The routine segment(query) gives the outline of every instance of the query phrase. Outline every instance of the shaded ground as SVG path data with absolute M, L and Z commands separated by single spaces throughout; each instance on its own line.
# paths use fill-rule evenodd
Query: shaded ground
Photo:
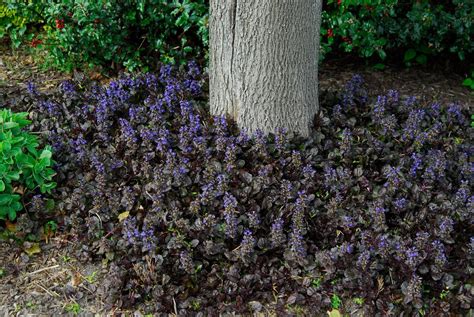
M 464 78 L 461 75 L 438 68 L 437 69 L 419 68 L 403 68 L 390 66 L 383 70 L 375 70 L 364 65 L 341 61 L 330 61 L 321 65 L 319 76 L 321 90 L 331 90 L 343 88 L 343 83 L 347 82 L 356 72 L 362 76 L 370 88 L 369 94 L 374 97 L 385 92 L 390 89 L 398 90 L 402 96 L 406 95 L 426 97 L 429 100 L 435 100 L 439 102 L 448 104 L 452 102 L 457 101 L 466 107 L 472 108 L 474 104 L 474 92 L 461 84 Z
M 28 244 L 22 246 L 10 241 L 0 241 L 0 248 L 4 251 L 0 261 L 0 312 L 9 316 L 33 314 L 38 315 L 55 315 L 78 312 L 87 315 L 92 315 L 97 313 L 120 314 L 109 302 L 107 295 L 101 291 L 101 285 L 114 282 L 107 264 L 90 261 L 89 250 L 73 237 L 64 234 L 52 238 L 47 242 L 43 239 L 37 249 Z M 329 62 L 321 66 L 320 79 L 320 89 L 325 90 L 340 90 L 345 82 L 355 73 L 361 74 L 372 88 L 371 93 L 376 95 L 390 89 L 397 89 L 404 95 L 416 95 L 446 103 L 458 101 L 467 107 L 474 105 L 474 93 L 467 88 L 461 86 L 462 76 L 438 71 L 430 72 L 418 69 L 403 69 L 392 67 L 379 71 L 360 65 L 337 62 Z M 21 54 L 13 54 L 4 48 L 0 52 L 0 108 L 6 99 L 13 96 L 25 88 L 28 81 L 34 81 L 42 89 L 46 90 L 57 85 L 62 80 L 71 78 L 71 75 L 42 70 L 32 59 Z M 290 305 L 287 313 L 298 314 Z M 305 314 L 303 309 L 300 313 Z

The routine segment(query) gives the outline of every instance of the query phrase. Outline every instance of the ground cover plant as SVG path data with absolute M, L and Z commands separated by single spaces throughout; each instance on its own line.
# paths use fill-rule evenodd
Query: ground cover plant
M 90 246 L 83 254 L 84 261 L 102 260 L 109 266 L 110 279 L 104 285 L 110 306 L 134 307 L 140 303 L 149 312 L 176 311 L 180 314 L 261 311 L 271 303 L 277 312 L 291 311 L 304 313 L 309 306 L 312 313 L 323 315 L 331 309 L 350 314 L 373 315 L 377 312 L 433 315 L 466 314 L 473 299 L 472 275 L 474 255 L 472 130 L 467 112 L 459 104 L 440 105 L 390 91 L 374 100 L 369 100 L 361 76 L 356 76 L 335 96 L 322 96 L 322 109 L 315 119 L 315 131 L 309 139 L 303 139 L 280 130 L 268 136 L 258 133 L 249 136 L 223 117 L 209 117 L 206 107 L 205 79 L 194 62 L 178 72 L 165 65 L 159 73 L 120 78 L 103 87 L 89 83 L 65 82 L 53 95 L 40 95 L 31 84 L 30 95 L 14 107 L 31 107 L 35 128 L 49 131 L 47 138 L 55 153 L 58 188 L 54 190 L 60 229 L 67 231 Z M 37 206 L 45 202 L 38 195 Z

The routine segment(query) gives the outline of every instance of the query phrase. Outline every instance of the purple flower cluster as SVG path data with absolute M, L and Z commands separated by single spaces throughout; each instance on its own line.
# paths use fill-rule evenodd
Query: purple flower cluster
M 137 142 L 136 132 L 128 120 L 121 118 L 120 117 L 119 121 L 121 129 L 122 132 L 128 142 Z
M 353 138 L 351 131 L 347 128 L 346 128 L 342 131 L 341 140 L 339 146 L 342 153 L 348 153 L 351 147 L 352 142 Z
M 310 165 L 312 164 L 308 164 L 303 167 L 302 172 L 303 177 L 307 179 L 313 178 L 316 173 L 316 172 L 312 166 Z
M 426 157 L 426 167 L 423 176 L 423 178 L 434 181 L 434 180 L 438 180 L 444 177 L 447 164 L 446 158 L 444 152 L 440 150 L 430 150 Z
M 404 125 L 403 130 L 402 140 L 406 141 L 407 140 L 422 140 L 426 133 L 422 131 L 422 123 L 425 116 L 425 110 L 421 109 L 414 109 L 410 111 L 410 112 L 406 121 Z
M 290 250 L 295 258 L 300 259 L 304 259 L 306 255 L 306 249 L 304 245 L 304 239 L 301 230 L 295 226 L 293 225 L 292 231 L 290 233 L 289 238 L 289 242 Z
M 91 158 L 91 162 L 95 169 L 96 169 L 97 173 L 101 174 L 105 174 L 105 166 L 103 162 L 96 156 L 98 155 L 92 155 Z
M 279 217 L 272 223 L 271 228 L 271 243 L 274 248 L 278 247 L 284 244 L 286 240 L 285 234 L 284 231 L 284 223 L 283 218 Z
M 254 149 L 259 155 L 264 156 L 267 154 L 266 150 L 267 142 L 266 137 L 262 130 L 257 129 L 254 133 L 253 135 L 255 144 L 254 145 Z
M 466 119 L 463 114 L 462 114 L 460 105 L 456 103 L 451 103 L 453 104 L 448 105 L 447 114 L 448 112 L 448 118 L 452 123 L 456 123 L 463 124 L 466 120 Z
M 436 241 L 433 241 L 431 245 L 432 245 L 434 256 L 434 261 L 436 265 L 440 268 L 444 267 L 447 262 L 447 258 L 445 248 L 442 242 L 438 240 L 434 240 Z
M 251 255 L 253 253 L 256 241 L 255 240 L 251 231 L 247 229 L 245 231 L 244 229 L 243 237 L 242 241 L 240 245 L 240 253 L 242 257 L 247 257 Z
M 76 88 L 73 82 L 69 80 L 65 80 L 67 81 L 62 82 L 60 86 L 63 91 L 66 95 L 74 95 L 76 92 Z
M 391 89 L 387 91 L 387 93 L 388 101 L 392 104 L 398 104 L 400 96 L 399 91 Z
M 249 223 L 250 227 L 255 229 L 258 228 L 261 223 L 261 221 L 258 213 L 256 210 L 252 210 L 248 215 Z
M 396 167 L 389 166 L 385 169 L 384 173 L 385 177 L 386 177 L 387 181 L 384 185 L 386 187 L 392 190 L 394 190 L 398 189 L 401 184 L 402 181 L 400 175 L 401 177 L 401 168 L 400 166 Z
M 352 77 L 350 81 L 348 81 L 346 85 L 342 97 L 342 106 L 346 109 L 354 107 L 358 104 L 364 104 L 367 100 L 367 91 L 363 87 L 364 79 L 359 75 L 357 74 Z
M 50 100 L 40 101 L 40 108 L 51 116 L 55 116 L 60 114 L 60 111 L 58 105 L 54 102 Z
M 137 245 L 142 246 L 143 250 L 150 251 L 154 250 L 156 247 L 156 238 L 154 234 L 154 229 L 149 229 L 139 230 L 136 219 L 137 218 L 131 217 L 124 219 L 123 227 L 122 231 L 125 238 L 129 245 Z
M 181 251 L 180 254 L 179 260 L 181 265 L 181 267 L 186 273 L 190 274 L 194 273 L 194 265 L 193 260 L 189 252 L 185 251 Z
M 417 175 L 417 171 L 422 169 L 422 157 L 420 154 L 416 153 L 412 153 L 411 158 L 413 162 L 412 165 L 410 169 L 410 174 L 413 178 L 414 177 Z
M 413 270 L 415 270 L 421 261 L 422 259 L 421 255 L 419 251 L 416 247 L 411 247 L 406 251 L 405 258 L 405 263 Z
M 237 216 L 236 218 L 237 210 L 237 201 L 233 195 L 227 192 L 226 191 L 224 198 L 224 216 L 226 224 L 226 226 L 225 231 L 227 236 L 231 238 L 235 238 L 237 233 Z
M 365 250 L 358 256 L 356 264 L 357 264 L 357 266 L 363 270 L 366 270 L 369 264 L 370 264 L 370 260 L 371 256 L 370 251 L 366 250 Z
M 445 217 L 440 220 L 439 227 L 439 236 L 446 239 L 447 238 L 448 238 L 450 234 L 454 229 L 454 223 L 452 219 L 450 218 Z
M 77 156 L 78 159 L 81 160 L 85 158 L 87 154 L 86 149 L 87 141 L 83 138 L 83 134 L 81 133 L 80 133 L 77 138 L 70 141 L 70 144 L 73 151 Z
M 291 182 L 287 180 L 283 180 L 281 184 L 281 195 L 284 200 L 288 202 L 289 201 L 293 198 L 293 192 L 294 188 Z
M 27 90 L 29 94 L 33 97 L 39 96 L 38 95 L 38 91 L 36 86 L 33 82 L 29 81 L 27 84 Z
M 400 211 L 404 210 L 407 207 L 408 203 L 406 198 L 402 197 L 395 199 L 393 203 L 396 209 Z
M 280 151 L 282 151 L 287 143 L 287 129 L 283 128 L 279 128 L 276 130 L 275 137 L 275 148 Z
M 342 201 L 342 194 L 347 188 L 347 184 L 350 177 L 350 171 L 343 168 L 339 168 L 335 169 L 331 167 L 326 165 L 324 168 L 324 187 L 330 191 L 330 192 L 334 193 L 337 201 Z

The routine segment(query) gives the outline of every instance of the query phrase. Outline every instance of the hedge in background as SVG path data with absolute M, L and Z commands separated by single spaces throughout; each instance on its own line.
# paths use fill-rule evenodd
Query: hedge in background
M 48 49 L 50 65 L 69 71 L 76 67 L 91 66 L 102 66 L 106 69 L 124 67 L 130 70 L 147 68 L 160 61 L 166 63 L 176 63 L 191 57 L 204 60 L 206 58 L 207 36 L 208 4 L 206 0 L 184 0 L 180 1 L 154 0 L 123 1 L 67 0 L 61 1 L 47 0 L 42 2 L 43 16 L 45 23 L 43 27 L 45 31 L 36 38 L 29 36 L 31 46 Z M 12 25 L 7 19 L 1 19 L 0 30 L 5 30 L 0 38 L 8 34 L 13 40 L 17 33 L 24 34 L 26 30 L 25 23 Z M 8 19 L 19 19 L 23 16 L 30 15 L 33 8 L 29 6 L 21 6 L 12 0 L 6 0 L 4 7 L 16 8 L 9 15 L 17 15 Z
M 85 64 L 102 66 L 108 69 L 126 68 L 131 70 L 155 67 L 157 62 L 180 63 L 191 57 L 206 62 L 208 41 L 208 0 L 132 0 L 118 1 L 68 0 L 60 1 L 46 0 L 34 5 L 21 5 L 11 0 L 6 0 L 4 6 L 16 9 L 0 16 L 0 36 L 9 34 L 16 46 L 20 37 L 26 30 L 24 16 L 34 23 L 44 20 L 46 32 L 35 38 L 29 35 L 32 47 L 43 46 L 48 50 L 51 64 L 64 70 L 81 67 Z M 474 50 L 473 38 L 474 30 L 472 19 L 474 5 L 462 0 L 443 1 L 361 0 L 328 0 L 323 7 L 321 34 L 321 57 L 348 52 L 364 58 L 374 57 L 384 60 L 387 56 L 410 63 L 425 64 L 430 56 L 452 56 L 464 61 Z M 42 15 L 42 19 L 37 18 L 38 13 Z
M 207 44 L 207 17 L 208 7 L 204 0 L 190 1 L 192 0 L 176 1 L 160 0 L 116 1 L 75 0 L 77 1 L 51 1 L 46 11 L 46 17 L 49 27 L 47 33 L 48 42 L 52 44 L 48 48 L 53 61 L 56 66 L 71 68 L 84 62 L 108 67 L 116 65 L 123 66 L 130 70 L 142 68 L 146 65 L 153 65 L 160 60 L 166 63 L 174 63 L 187 57 L 202 58 L 205 54 L 204 48 Z
M 18 48 L 24 39 L 31 40 L 33 39 L 35 33 L 27 32 L 27 27 L 35 24 L 42 23 L 43 12 L 44 4 L 40 2 L 31 0 L 23 1 L 3 0 L 0 4 L 0 39 L 1 39 L 8 35 L 13 47 Z
M 396 53 L 401 52 L 405 62 L 411 63 L 426 64 L 428 56 L 456 54 L 460 60 L 465 60 L 467 55 L 474 51 L 474 45 L 471 40 L 474 33 L 473 14 L 474 5 L 465 1 L 455 0 L 447 2 L 437 1 L 393 1 L 349 1 L 335 1 L 329 0 L 322 15 L 322 54 L 345 52 L 352 52 L 361 57 L 367 58 L 377 55 L 384 61 L 388 53 L 393 54 L 395 58 L 401 58 Z

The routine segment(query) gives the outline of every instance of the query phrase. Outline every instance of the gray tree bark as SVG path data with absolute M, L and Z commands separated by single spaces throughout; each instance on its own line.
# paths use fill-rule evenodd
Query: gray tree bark
M 234 119 L 240 127 L 252 132 L 259 129 L 267 133 L 282 127 L 307 137 L 310 132 L 310 126 L 318 107 L 318 58 L 322 0 L 210 0 L 210 107 L 212 115 L 228 115 Z

